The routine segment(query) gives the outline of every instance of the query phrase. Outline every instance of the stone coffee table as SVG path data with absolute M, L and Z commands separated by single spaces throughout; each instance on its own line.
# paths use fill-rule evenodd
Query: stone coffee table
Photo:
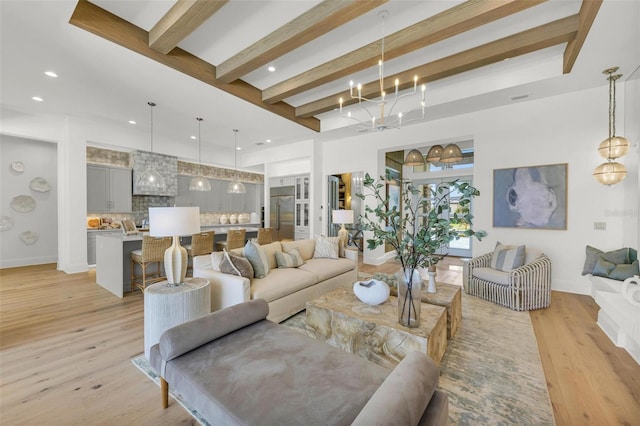
M 399 325 L 397 317 L 397 298 L 392 296 L 383 304 L 372 306 L 360 302 L 355 296 L 351 288 L 339 288 L 307 303 L 306 308 L 306 330 L 308 335 L 345 351 L 353 353 L 387 368 L 393 368 L 411 351 L 416 350 L 426 354 L 439 364 L 445 352 L 447 344 L 447 315 L 444 307 L 422 303 L 420 327 L 409 328 Z

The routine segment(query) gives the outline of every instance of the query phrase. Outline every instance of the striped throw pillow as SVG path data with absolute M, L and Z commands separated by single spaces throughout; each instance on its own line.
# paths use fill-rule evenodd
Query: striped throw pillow
M 339 254 L 339 245 L 336 239 L 329 238 L 319 234 L 316 238 L 315 248 L 313 258 L 330 258 L 337 259 Z
M 525 257 L 525 245 L 517 246 L 507 246 L 503 245 L 498 242 L 494 251 L 491 262 L 491 268 L 507 272 L 508 272 L 523 265 Z
M 278 266 L 278 268 L 294 268 L 303 265 L 304 261 L 298 249 L 294 248 L 288 253 L 276 251 L 275 254 Z

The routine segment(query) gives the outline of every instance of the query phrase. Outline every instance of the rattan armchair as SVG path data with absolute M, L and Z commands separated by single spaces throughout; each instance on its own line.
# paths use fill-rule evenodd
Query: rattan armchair
M 527 256 L 524 265 L 507 272 L 499 271 L 491 268 L 491 263 L 493 252 L 471 259 L 468 263 L 465 273 L 465 291 L 470 294 L 517 311 L 525 311 L 545 308 L 550 305 L 551 297 L 551 262 L 549 258 L 538 250 L 527 249 Z
M 143 235 L 142 248 L 131 252 L 130 256 L 131 260 L 130 270 L 131 284 L 131 292 L 138 288 L 143 291 L 147 284 L 163 280 L 166 278 L 162 273 L 163 269 L 164 254 L 167 248 L 171 247 L 172 241 L 171 237 L 160 238 L 152 237 L 148 235 Z M 156 271 L 148 275 L 147 271 L 148 266 L 153 264 L 157 265 Z M 135 265 L 140 264 L 142 271 L 142 275 L 135 275 Z M 137 282 L 138 278 L 142 281 Z
M 227 237 L 225 241 L 221 241 L 216 243 L 216 247 L 220 250 L 224 249 L 229 250 L 244 247 L 245 241 L 246 229 L 237 229 L 235 230 L 227 230 Z

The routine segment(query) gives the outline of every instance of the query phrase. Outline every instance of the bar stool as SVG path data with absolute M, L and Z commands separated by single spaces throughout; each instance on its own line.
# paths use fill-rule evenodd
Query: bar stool
M 134 291 L 136 287 L 143 291 L 148 283 L 150 284 L 159 281 L 164 280 L 166 277 L 161 274 L 161 269 L 166 249 L 170 247 L 172 243 L 172 237 L 157 238 L 147 235 L 143 235 L 142 248 L 131 252 L 130 256 L 131 260 L 131 291 Z M 152 264 L 157 264 L 157 271 L 147 275 L 147 267 Z M 135 275 L 135 267 L 136 263 L 140 265 L 142 269 L 142 275 Z M 141 278 L 142 282 L 135 281 Z
M 227 230 L 227 236 L 226 241 L 217 242 L 216 246 L 218 250 L 224 250 L 222 249 L 231 250 L 237 248 L 242 248 L 245 244 L 245 239 L 246 229 L 238 229 L 236 230 Z
M 191 244 L 187 244 L 183 245 L 187 252 L 188 259 L 190 261 L 187 267 L 187 271 L 192 270 L 193 268 L 193 257 L 212 253 L 214 249 L 214 243 L 215 231 L 208 231 L 192 235 L 191 240 Z
M 259 228 L 257 234 L 257 240 L 258 244 L 262 245 L 271 243 L 273 242 L 272 238 L 272 234 L 273 228 Z

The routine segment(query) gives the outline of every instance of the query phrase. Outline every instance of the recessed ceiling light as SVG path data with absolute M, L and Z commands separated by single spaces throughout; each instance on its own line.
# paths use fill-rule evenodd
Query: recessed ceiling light
M 49 77 L 56 78 L 59 76 L 54 72 L 52 71 L 46 71 L 44 74 Z
M 134 125 L 136 124 L 136 121 L 132 120 L 129 120 L 128 123 Z
M 271 143 L 271 139 L 266 139 L 266 143 Z
M 32 100 L 39 102 L 43 102 L 43 98 L 42 98 L 38 96 L 34 96 L 33 95 Z
M 269 66 L 268 69 L 268 71 L 273 72 L 275 72 L 276 68 L 273 66 Z
M 197 137 L 192 135 L 191 137 L 190 135 L 190 139 L 192 140 L 196 140 L 197 138 Z
M 243 148 L 239 147 L 236 147 L 236 150 L 240 150 Z

